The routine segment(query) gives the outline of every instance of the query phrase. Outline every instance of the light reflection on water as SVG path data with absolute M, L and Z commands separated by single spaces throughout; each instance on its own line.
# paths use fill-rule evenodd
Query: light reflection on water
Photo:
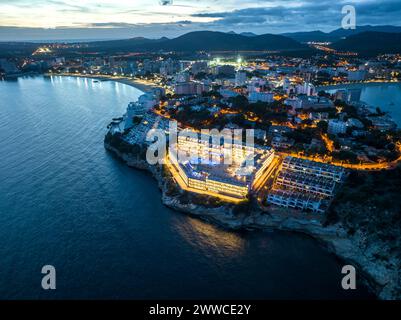
M 210 254 L 211 249 L 216 253 L 222 254 L 228 256 L 239 256 L 245 251 L 245 241 L 240 235 L 240 233 L 228 232 L 209 223 L 190 217 L 187 219 L 181 219 L 174 224 L 173 226 L 183 239 L 196 249 L 201 251 L 205 254 Z

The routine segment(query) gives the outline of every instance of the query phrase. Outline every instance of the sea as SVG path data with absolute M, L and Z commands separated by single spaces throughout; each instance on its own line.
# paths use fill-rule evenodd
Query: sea
M 324 90 L 333 93 L 340 89 L 361 89 L 361 95 L 360 100 L 366 103 L 374 108 L 374 109 L 378 107 L 382 110 L 388 112 L 389 114 L 397 124 L 399 129 L 401 126 L 401 82 L 396 82 L 392 83 L 376 83 L 354 84 L 341 85 L 321 87 L 320 86 L 319 90 Z

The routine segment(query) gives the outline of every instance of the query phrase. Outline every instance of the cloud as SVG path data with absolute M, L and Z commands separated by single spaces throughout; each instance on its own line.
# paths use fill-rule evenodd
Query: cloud
M 248 25 L 251 27 L 260 29 L 269 27 L 275 30 L 282 29 L 296 28 L 298 30 L 305 30 L 320 29 L 326 31 L 332 30 L 340 27 L 343 16 L 341 12 L 343 5 L 347 4 L 351 4 L 355 6 L 358 20 L 365 23 L 380 24 L 400 24 L 401 6 L 401 1 L 397 0 L 366 1 L 329 1 L 325 0 L 317 1 L 306 0 L 295 3 L 291 1 L 278 1 L 279 5 L 271 7 L 253 7 L 229 11 L 196 13 L 191 16 L 201 18 L 211 18 L 215 20 L 209 24 L 222 27 L 225 26 L 232 28 L 239 25 L 244 27 Z M 264 23 L 264 26 L 256 26 L 260 23 Z
M 183 21 L 179 21 L 172 23 L 164 23 L 156 24 L 158 23 L 150 24 L 142 24 L 140 23 L 134 24 L 122 22 L 116 22 L 96 23 L 78 23 L 77 26 L 91 28 L 134 28 L 146 26 L 167 25 L 185 25 L 192 24 L 192 21 L 186 20 L 181 20 Z
M 317 30 L 330 31 L 341 27 L 342 16 L 341 9 L 344 4 L 353 4 L 356 8 L 358 26 L 365 24 L 381 25 L 386 24 L 401 25 L 401 0 L 395 0 L 273 0 L 269 1 L 263 0 L 174 0 L 173 5 L 169 6 L 160 5 L 160 0 L 134 0 L 122 0 L 115 2 L 108 0 L 87 0 L 83 1 L 43 0 L 32 1 L 24 0 L 4 1 L 0 0 L 0 25 L 41 26 L 46 23 L 54 27 L 66 26 L 70 29 L 77 28 L 83 33 L 93 37 L 96 31 L 100 37 L 126 37 L 133 33 L 145 36 L 157 37 L 164 36 L 176 36 L 186 32 L 198 30 L 208 30 L 265 33 L 276 33 Z M 92 30 L 84 31 L 85 27 Z M 74 37 L 80 35 L 74 32 Z

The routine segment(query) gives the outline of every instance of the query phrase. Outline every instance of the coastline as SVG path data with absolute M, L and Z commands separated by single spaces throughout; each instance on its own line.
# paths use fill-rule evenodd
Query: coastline
M 397 84 L 401 84 L 401 81 L 393 81 L 387 80 L 389 81 L 375 81 L 355 82 L 347 82 L 335 84 L 332 84 L 317 86 L 316 87 L 317 90 L 333 90 L 337 88 L 341 88 L 351 86 L 357 87 L 362 86 L 360 87 L 372 85 L 370 86 L 378 85 Z
M 52 73 L 46 73 L 43 75 L 48 76 L 74 77 L 92 79 L 100 81 L 113 81 L 121 83 L 135 88 L 145 93 L 146 92 L 152 90 L 152 89 L 158 87 L 153 85 L 143 83 L 133 79 L 129 77 L 118 76 L 96 75 L 79 74 L 69 73 L 62 73 L 58 74 Z
M 379 299 L 388 300 L 400 299 L 401 293 L 398 285 L 399 271 L 394 270 L 375 258 L 363 244 L 364 240 L 363 235 L 356 233 L 350 236 L 340 223 L 328 226 L 324 226 L 318 222 L 312 222 L 307 219 L 290 217 L 279 210 L 265 213 L 260 210 L 252 210 L 246 213 L 239 214 L 235 212 L 235 206 L 228 204 L 224 204 L 217 207 L 210 207 L 197 203 L 183 203 L 179 197 L 169 194 L 168 178 L 163 176 L 163 166 L 151 166 L 137 155 L 122 152 L 108 142 L 106 137 L 104 145 L 106 149 L 115 155 L 130 167 L 150 172 L 153 177 L 157 182 L 161 193 L 161 200 L 164 205 L 172 209 L 198 218 L 230 230 L 278 230 L 296 232 L 311 236 L 337 257 L 345 262 L 352 264 L 357 268 L 363 282 L 376 294 Z
M 401 127 L 401 114 L 398 107 L 401 102 L 399 92 L 401 92 L 401 81 L 372 81 L 370 82 L 344 83 L 343 84 L 331 85 L 316 87 L 317 91 L 323 91 L 332 94 L 338 90 L 356 90 L 360 91 L 360 95 L 359 100 L 355 102 L 365 106 L 366 106 L 372 110 L 375 110 L 377 106 L 388 114 L 400 129 Z

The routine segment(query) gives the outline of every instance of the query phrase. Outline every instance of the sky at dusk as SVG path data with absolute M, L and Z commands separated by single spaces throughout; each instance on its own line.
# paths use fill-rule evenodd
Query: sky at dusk
M 155 38 L 164 36 L 172 37 L 196 30 L 207 30 L 264 33 L 278 33 L 315 30 L 330 31 L 340 27 L 342 17 L 341 8 L 347 4 L 355 5 L 358 25 L 401 25 L 401 0 L 303 0 L 299 1 L 285 0 L 274 0 L 270 1 L 254 0 L 174 0 L 169 0 L 69 0 L 38 0 L 34 1 L 20 0 L 6 1 L 0 0 L 0 41 L 74 39 L 105 39 L 128 38 L 140 36 Z

